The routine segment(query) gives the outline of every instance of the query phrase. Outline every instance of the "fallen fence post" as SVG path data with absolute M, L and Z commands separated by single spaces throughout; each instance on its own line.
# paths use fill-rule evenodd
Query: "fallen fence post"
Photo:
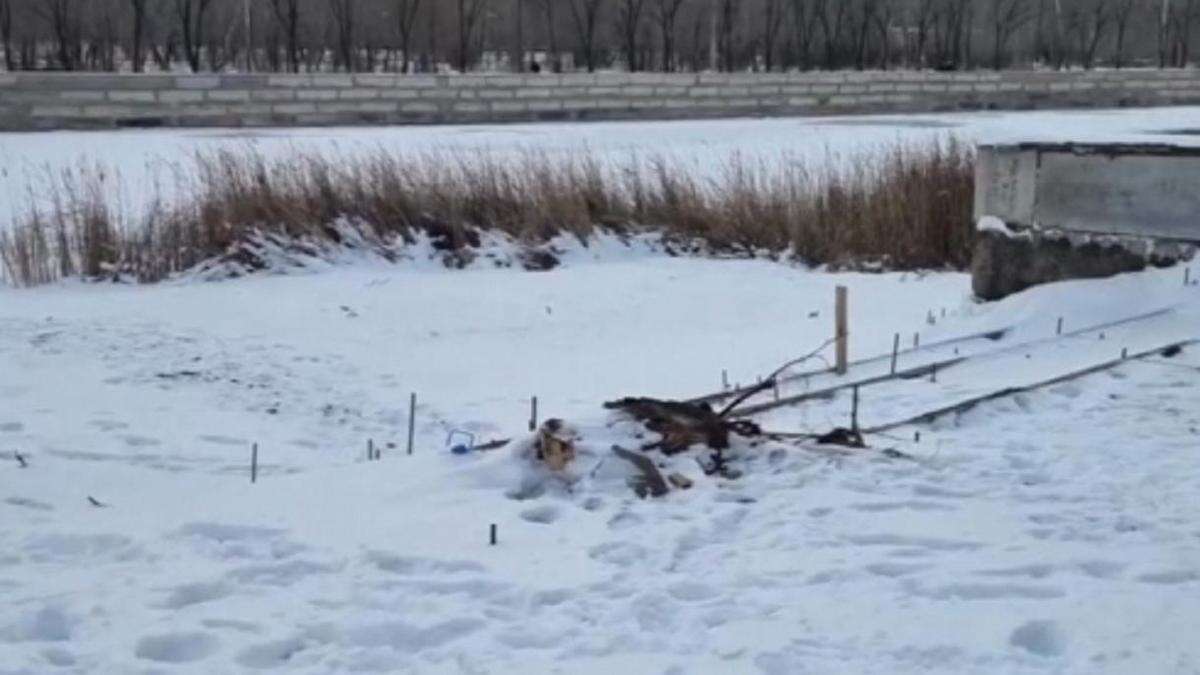
M 408 425 L 407 448 L 407 454 L 412 456 L 414 449 L 415 423 L 415 415 L 417 400 L 417 395 L 415 392 L 410 395 L 410 403 Z
M 838 375 L 846 375 L 848 363 L 848 290 L 846 286 L 838 285 L 835 291 L 835 326 L 836 348 L 836 365 L 835 370 Z

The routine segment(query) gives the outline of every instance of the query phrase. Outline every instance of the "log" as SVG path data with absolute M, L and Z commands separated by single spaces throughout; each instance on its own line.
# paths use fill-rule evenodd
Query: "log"
M 721 414 L 716 412 L 706 403 L 695 403 L 647 398 L 627 398 L 605 403 L 605 408 L 620 411 L 643 423 L 647 429 L 662 435 L 661 441 L 643 446 L 643 450 L 659 449 L 667 455 L 683 452 L 695 445 L 702 444 L 715 450 L 723 450 L 729 448 L 729 436 L 730 432 L 745 436 L 757 436 L 761 431 L 754 423 L 744 420 L 728 420 Z
M 642 480 L 635 486 L 635 490 L 639 490 L 639 495 L 644 497 L 646 493 L 654 497 L 659 497 L 665 495 L 669 492 L 669 488 L 659 469 L 649 457 L 615 445 L 611 448 L 617 456 L 633 464 L 642 475 Z

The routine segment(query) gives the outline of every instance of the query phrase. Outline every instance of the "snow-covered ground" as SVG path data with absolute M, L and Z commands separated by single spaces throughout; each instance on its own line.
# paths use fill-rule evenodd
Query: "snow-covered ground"
M 1198 673 L 1200 655 L 1192 635 L 1200 608 L 1200 346 L 1146 360 L 870 437 L 870 450 L 838 451 L 803 443 L 737 441 L 731 456 L 737 480 L 704 477 L 701 450 L 658 461 L 697 482 L 660 499 L 637 499 L 610 445 L 639 446 L 638 426 L 604 411 L 601 402 L 627 395 L 690 397 L 758 378 L 826 341 L 832 330 L 834 286 L 849 286 L 852 359 L 885 356 L 901 333 L 905 369 L 974 356 L 935 375 L 862 388 L 859 418 L 864 426 L 883 425 L 1000 388 L 1023 385 L 1200 334 L 1200 286 L 1184 287 L 1180 268 L 1044 286 L 990 305 L 975 304 L 965 274 L 830 274 L 767 261 L 679 259 L 599 238 L 546 273 L 357 260 L 315 272 L 213 283 L 185 279 L 150 287 L 69 283 L 27 291 L 0 286 L 0 674 L 155 672 L 750 673 Z M 45 198 L 41 177 L 94 161 L 110 168 L 123 205 L 133 208 L 170 190 L 178 161 L 194 150 L 251 146 L 272 157 L 295 149 L 352 154 L 371 150 L 575 153 L 584 148 L 616 163 L 661 152 L 713 173 L 727 156 L 829 158 L 902 142 L 955 136 L 967 142 L 1038 139 L 1193 141 L 1161 132 L 1200 127 L 1200 108 L 724 121 L 293 130 L 0 134 L 0 227 L 31 198 Z M 567 482 L 537 471 L 527 457 L 530 396 L 538 396 L 540 418 L 561 417 L 580 435 L 580 453 Z M 850 397 L 843 393 L 759 416 L 771 432 L 823 432 L 849 423 Z M 447 451 L 447 436 L 456 430 L 514 442 L 504 449 L 460 457 Z M 821 389 L 837 379 L 820 373 L 783 382 L 780 397 Z M 891 368 L 887 357 L 854 365 L 847 379 L 871 377 Z M 418 394 L 414 455 L 406 455 L 409 394 Z M 248 479 L 253 444 L 259 448 L 259 482 Z M 1005 337 L 928 344 L 1000 330 Z M 368 441 L 382 450 L 382 461 L 366 462 Z
M 12 213 L 22 213 L 27 203 L 47 197 L 48 178 L 86 166 L 102 166 L 120 206 L 135 213 L 156 198 L 170 199 L 179 189 L 186 190 L 190 177 L 179 173 L 188 156 L 199 151 L 253 149 L 270 158 L 303 151 L 348 156 L 379 151 L 415 153 L 492 153 L 503 156 L 532 150 L 552 156 L 586 152 L 618 164 L 629 164 L 635 157 L 666 156 L 699 175 L 719 174 L 733 154 L 745 159 L 826 162 L 833 158 L 850 158 L 900 142 L 922 142 L 954 136 L 966 142 L 1021 140 L 1124 140 L 1198 144 L 1200 137 L 1167 135 L 1163 132 L 1200 128 L 1200 107 L 1141 109 L 1010 112 L 811 118 L 743 119 L 654 122 L 555 123 L 499 125 L 227 130 L 223 129 L 141 130 L 102 132 L 0 133 L 0 228 L 8 225 Z
M 0 673 L 462 672 L 467 673 L 916 673 L 1195 673 L 1200 665 L 1193 629 L 1200 617 L 1200 349 L 1133 362 L 1090 377 L 983 405 L 968 413 L 870 438 L 872 450 L 837 452 L 805 445 L 737 443 L 738 481 L 705 478 L 690 455 L 664 461 L 698 483 L 660 499 L 639 500 L 609 445 L 635 446 L 634 425 L 609 416 L 599 404 L 622 395 L 689 396 L 720 388 L 722 369 L 742 384 L 823 342 L 832 331 L 833 286 L 850 288 L 852 358 L 886 354 L 896 331 L 928 342 L 998 328 L 1011 329 L 1005 339 L 904 356 L 902 365 L 1005 347 L 1008 352 L 919 379 L 862 390 L 863 423 L 885 423 L 989 388 L 1030 382 L 1132 351 L 1200 335 L 1200 286 L 1183 288 L 1181 268 L 1041 287 L 996 304 L 974 305 L 964 274 L 827 274 L 770 262 L 680 259 L 601 248 L 596 260 L 579 253 L 548 273 L 358 264 L 314 274 L 139 287 L 71 284 L 0 292 Z M 583 438 L 571 488 L 534 471 L 512 448 L 461 457 L 445 449 L 451 429 L 524 440 L 531 396 L 539 396 L 540 417 L 564 417 Z M 840 396 L 763 417 L 774 431 L 822 431 L 848 422 L 849 398 Z M 1147 321 L 1045 343 L 1062 315 L 1066 332 L 1130 315 L 1160 311 Z M 409 392 L 419 393 L 415 454 L 405 455 Z M 249 483 L 250 444 L 259 443 L 261 475 Z M 384 450 L 381 462 L 365 462 L 368 439 Z M 783 395 L 817 385 L 796 380 Z M 500 544 L 487 545 L 495 522 Z

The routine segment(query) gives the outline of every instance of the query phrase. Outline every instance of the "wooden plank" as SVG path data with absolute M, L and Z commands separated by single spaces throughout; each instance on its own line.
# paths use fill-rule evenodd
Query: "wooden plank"
M 863 434 L 870 434 L 884 432 L 905 426 L 928 423 L 948 414 L 967 411 L 982 403 L 1051 386 L 1090 375 L 1110 369 L 1132 360 L 1144 359 L 1174 349 L 1179 349 L 1199 343 L 1200 339 L 1189 339 L 1131 355 L 1125 354 L 1121 357 L 1082 369 L 1027 385 L 1008 387 L 981 395 L 973 397 L 898 421 L 863 430 Z

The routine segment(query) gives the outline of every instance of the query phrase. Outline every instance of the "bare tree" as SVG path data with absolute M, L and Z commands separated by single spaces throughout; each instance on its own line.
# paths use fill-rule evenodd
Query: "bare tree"
M 783 0 L 765 0 L 762 9 L 762 41 L 763 63 L 765 70 L 770 71 L 775 67 L 775 57 L 778 46 L 778 37 L 783 26 L 783 19 L 784 9 Z
M 40 0 L 32 6 L 36 14 L 49 24 L 55 43 L 56 60 L 62 69 L 70 71 L 78 69 L 82 64 L 82 32 L 77 0 Z
M 3 43 L 3 48 L 5 69 L 10 72 L 16 69 L 14 55 L 12 47 L 13 31 L 13 11 L 12 0 L 0 0 L 0 39 Z
M 935 10 L 935 0 L 919 0 L 911 6 L 910 18 L 909 22 L 915 34 L 915 40 L 911 43 L 907 58 L 910 66 L 921 68 L 926 65 L 929 39 L 937 17 Z
M 1115 41 L 1114 50 L 1114 66 L 1119 69 L 1125 65 L 1126 44 L 1129 25 L 1135 9 L 1137 0 L 1116 0 L 1116 6 L 1114 10 Z
M 991 23 L 993 43 L 992 64 L 993 69 L 999 70 L 1003 67 L 1008 45 L 1012 38 L 1032 17 L 1027 0 L 990 0 L 989 19 Z
M 1079 0 L 1071 9 L 1068 22 L 1076 38 L 1080 65 L 1089 70 L 1094 66 L 1097 49 L 1112 23 L 1114 18 L 1111 0 Z
M 458 46 L 457 53 L 457 64 L 460 72 L 466 72 L 473 61 L 473 52 L 472 45 L 488 0 L 457 0 L 457 11 L 456 18 Z
M 135 73 L 143 72 L 144 57 L 143 50 L 143 40 L 145 31 L 147 0 L 129 0 L 132 14 L 131 19 L 132 55 L 132 68 Z
M 857 9 L 854 44 L 855 48 L 855 68 L 860 71 L 865 69 L 866 65 L 868 45 L 870 34 L 870 29 L 874 22 L 879 8 L 879 0 L 860 0 Z
M 395 0 L 397 16 L 397 26 L 400 39 L 401 61 L 401 72 L 406 73 L 410 72 L 413 30 L 416 23 L 421 5 L 421 0 Z
M 815 13 L 812 8 L 812 0 L 789 0 L 789 26 L 788 43 L 789 61 L 804 70 L 811 68 L 812 49 L 815 33 Z
M 736 32 L 737 23 L 740 18 L 741 0 L 719 0 L 719 7 L 720 13 L 719 17 L 718 46 L 719 70 L 730 72 L 735 68 Z
M 212 0 L 175 0 L 175 8 L 185 57 L 193 72 L 198 72 L 202 65 L 201 59 L 203 50 L 205 34 L 205 20 L 207 12 L 211 6 Z
M 354 39 L 355 14 L 356 0 L 328 0 L 331 21 L 335 36 L 336 48 L 334 66 L 344 68 L 348 73 L 356 70 L 356 54 Z
M 1197 18 L 1198 0 L 1182 0 L 1182 4 L 1177 0 L 1171 13 L 1171 25 L 1170 29 L 1172 38 L 1171 57 L 1175 66 L 1181 68 L 1186 67 L 1190 61 L 1190 47 L 1193 31 Z
M 616 26 L 622 42 L 622 50 L 625 54 L 627 62 L 627 69 L 632 72 L 640 70 L 638 46 L 638 37 L 641 26 L 645 0 L 617 0 Z
M 283 30 L 285 38 L 288 70 L 294 73 L 300 72 L 300 51 L 299 46 L 300 34 L 300 0 L 269 0 L 274 15 Z
M 893 62 L 891 32 L 895 16 L 896 8 L 893 0 L 881 0 L 874 13 L 874 22 L 876 27 L 879 44 L 878 63 L 880 68 L 887 70 Z
M 511 59 L 512 71 L 520 73 L 526 70 L 525 57 L 524 14 L 525 5 L 523 0 L 513 0 L 514 4 L 514 44 L 513 55 Z
M 568 0 L 572 18 L 583 54 L 588 72 L 594 72 L 597 64 L 596 42 L 600 16 L 600 10 L 605 0 Z
M 1171 0 L 1161 0 L 1161 3 L 1157 25 L 1158 64 L 1160 69 L 1166 67 L 1170 40 L 1169 35 L 1171 11 Z
M 667 73 L 676 70 L 675 57 L 676 27 L 679 13 L 687 0 L 656 0 L 653 9 L 653 16 L 659 32 L 661 42 L 662 70 Z
M 1039 41 L 1044 41 L 1041 30 L 1048 2 L 1051 14 L 1049 45 L 1043 44 L 1042 50 L 1045 57 L 1052 62 L 1056 69 L 1062 69 L 1066 63 L 1067 55 L 1064 21 L 1064 13 L 1061 0 L 1039 0 Z
M 815 8 L 817 22 L 821 30 L 825 53 L 825 68 L 830 69 L 835 69 L 845 23 L 848 15 L 849 3 L 843 0 L 817 0 Z M 834 8 L 829 8 L 832 2 Z
M 560 49 L 558 41 L 557 20 L 555 9 L 559 6 L 560 0 L 540 0 L 541 6 L 545 14 L 546 20 L 546 31 L 548 43 L 548 47 L 551 53 L 551 65 L 554 72 L 561 72 L 562 68 Z

